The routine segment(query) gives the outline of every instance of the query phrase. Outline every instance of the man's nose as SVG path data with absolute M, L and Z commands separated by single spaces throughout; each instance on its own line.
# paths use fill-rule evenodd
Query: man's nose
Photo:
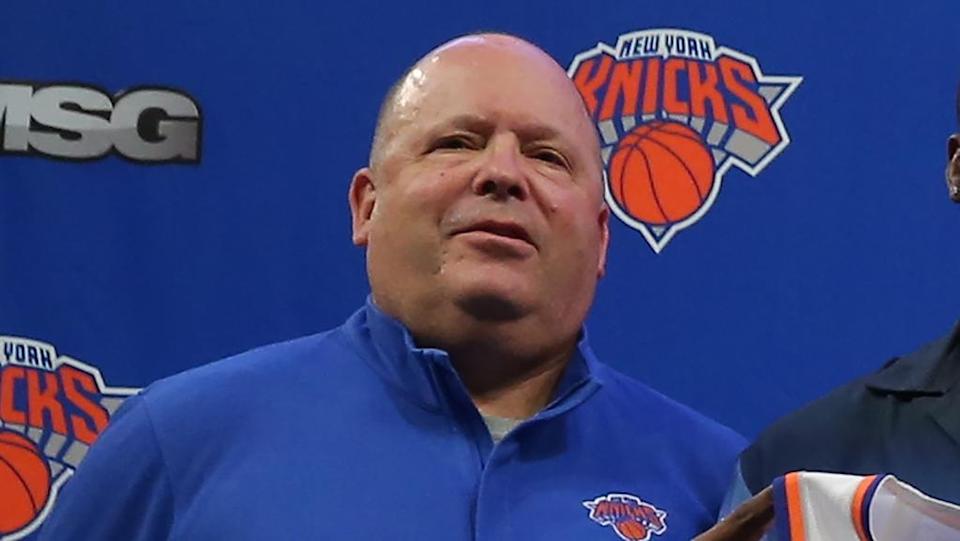
M 529 189 L 522 162 L 523 157 L 519 149 L 518 142 L 515 137 L 506 135 L 499 138 L 493 138 L 489 143 L 483 154 L 483 162 L 473 182 L 473 189 L 475 194 L 501 200 L 506 200 L 512 197 L 522 201 L 528 197 Z

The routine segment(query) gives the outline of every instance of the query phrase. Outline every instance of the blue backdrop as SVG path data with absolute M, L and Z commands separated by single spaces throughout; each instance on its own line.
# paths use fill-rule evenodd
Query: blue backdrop
M 960 70 L 959 22 L 953 0 L 915 2 L 886 7 L 873 2 L 487 2 L 473 4 L 349 2 L 192 2 L 169 0 L 161 3 L 32 1 L 0 6 L 0 112 L 5 111 L 0 158 L 0 336 L 3 368 L 39 366 L 29 355 L 29 339 L 55 348 L 54 357 L 102 374 L 101 389 L 80 388 L 109 414 L 116 406 L 108 400 L 164 376 L 250 348 L 336 326 L 364 300 L 367 290 L 362 252 L 351 245 L 346 190 L 353 171 L 365 163 L 379 102 L 388 85 L 421 54 L 454 35 L 487 28 L 517 33 L 541 45 L 566 67 L 576 55 L 634 30 L 684 28 L 710 36 L 719 45 L 755 58 L 763 74 L 803 78 L 778 110 L 790 142 L 755 178 L 733 166 L 708 212 L 656 253 L 641 233 L 614 218 L 609 268 L 588 323 L 595 349 L 604 361 L 751 437 L 769 422 L 839 384 L 947 331 L 957 316 L 955 243 L 960 221 L 944 187 L 945 138 L 955 130 L 954 97 Z M 65 159 L 18 147 L 19 138 L 58 127 L 39 95 L 48 86 L 92 87 L 88 141 L 112 128 L 155 144 L 174 123 L 199 138 L 199 162 L 191 163 L 189 144 L 167 164 L 124 159 L 122 149 L 92 160 Z M 51 411 L 20 420 L 36 392 L 12 375 L 6 388 L 0 383 L 0 420 L 49 451 Z M 140 94 L 144 101 L 186 95 L 200 117 L 149 108 L 122 131 L 122 93 L 148 86 L 169 94 Z M 55 445 L 48 457 L 52 484 L 70 465 Z M 25 526 L 0 527 L 0 539 L 13 539 L 33 530 L 41 516 Z M 81 424 L 98 431 L 97 416 L 72 402 Z M 21 125 L 28 108 L 34 122 Z M 26 91 L 34 101 L 16 101 Z

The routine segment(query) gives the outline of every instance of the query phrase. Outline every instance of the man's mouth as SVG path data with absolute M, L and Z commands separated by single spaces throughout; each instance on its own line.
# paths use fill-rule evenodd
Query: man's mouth
M 465 233 L 485 233 L 506 239 L 512 239 L 522 241 L 537 249 L 537 245 L 524 227 L 515 222 L 496 220 L 482 220 L 456 230 L 454 234 L 459 235 Z
M 479 232 L 522 241 L 536 247 L 536 246 L 527 230 L 518 224 L 511 222 L 492 220 L 484 220 L 470 225 L 461 229 L 457 230 L 455 234 L 475 232 Z

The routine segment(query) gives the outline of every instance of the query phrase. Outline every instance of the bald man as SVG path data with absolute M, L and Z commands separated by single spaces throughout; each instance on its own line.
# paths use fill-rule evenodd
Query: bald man
M 66 487 L 40 538 L 53 540 L 256 539 L 505 541 L 520 540 L 686 540 L 713 525 L 742 442 L 736 434 L 599 363 L 591 351 L 582 325 L 605 267 L 609 214 L 602 197 L 601 167 L 595 130 L 566 72 L 541 49 L 512 36 L 485 34 L 455 39 L 424 56 L 390 91 L 383 105 L 368 165 L 355 173 L 349 191 L 354 243 L 366 249 L 371 297 L 344 325 L 327 332 L 263 348 L 160 381 L 126 402 Z

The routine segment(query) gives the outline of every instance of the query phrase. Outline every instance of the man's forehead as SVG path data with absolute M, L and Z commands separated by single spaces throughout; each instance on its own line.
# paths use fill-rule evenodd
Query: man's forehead
M 381 118 L 380 134 L 388 138 L 401 132 L 429 130 L 444 125 L 471 123 L 475 126 L 507 120 L 510 125 L 532 138 L 564 138 L 579 146 L 588 137 L 587 148 L 595 146 L 596 134 L 580 95 L 562 67 L 539 47 L 516 37 L 496 34 L 464 36 L 443 44 L 420 59 L 407 73 L 393 92 L 385 113 Z
M 426 93 L 461 92 L 479 89 L 489 90 L 488 94 L 505 94 L 509 89 L 497 89 L 498 84 L 511 87 L 509 91 L 525 90 L 548 95 L 553 99 L 567 100 L 573 97 L 579 100 L 579 95 L 563 69 L 546 53 L 534 45 L 514 37 L 495 35 L 482 35 L 459 38 L 440 46 L 424 57 L 406 74 L 395 96 L 394 107 L 399 108 L 415 104 L 416 99 Z M 455 88 L 465 84 L 469 88 Z
M 394 111 L 400 118 L 424 111 L 438 114 L 445 109 L 471 108 L 487 116 L 506 113 L 531 117 L 553 117 L 551 124 L 567 124 L 582 106 L 581 97 L 565 73 L 543 52 L 538 52 L 539 57 L 529 55 L 525 50 L 516 55 L 514 50 L 495 47 L 461 45 L 454 48 L 444 49 L 440 54 L 429 56 L 411 69 L 394 96 Z

